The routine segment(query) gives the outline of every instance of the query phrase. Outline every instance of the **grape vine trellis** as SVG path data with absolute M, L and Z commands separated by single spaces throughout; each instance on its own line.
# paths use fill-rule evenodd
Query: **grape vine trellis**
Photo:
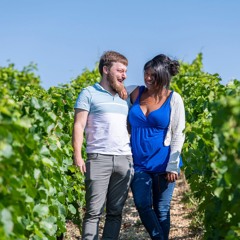
M 79 223 L 82 219 L 81 210 L 84 206 L 84 196 L 83 177 L 72 164 L 72 155 L 71 138 L 73 118 L 73 105 L 80 90 L 84 87 L 90 85 L 99 80 L 99 75 L 96 68 L 91 71 L 87 70 L 69 84 L 44 90 L 40 85 L 40 80 L 34 73 L 34 66 L 29 66 L 20 71 L 15 69 L 13 64 L 0 68 L 0 180 L 0 239 L 55 239 L 65 231 L 65 220 L 70 219 Z M 183 96 L 186 110 L 187 127 L 186 132 L 186 140 L 183 150 L 184 170 L 191 189 L 191 194 L 198 203 L 198 214 L 203 216 L 202 221 L 205 231 L 205 239 L 235 239 L 240 236 L 240 216 L 238 212 L 240 208 L 240 185 L 239 181 L 240 165 L 240 83 L 236 80 L 225 86 L 220 84 L 220 78 L 217 74 L 211 75 L 202 71 L 202 56 L 200 53 L 192 64 L 182 63 L 180 74 L 175 77 L 172 83 L 172 88 Z

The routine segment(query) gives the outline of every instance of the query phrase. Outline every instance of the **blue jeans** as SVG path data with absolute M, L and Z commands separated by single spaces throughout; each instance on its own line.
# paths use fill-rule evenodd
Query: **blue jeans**
M 175 183 L 168 183 L 165 178 L 165 174 L 154 174 L 143 172 L 136 172 L 132 181 L 131 186 L 132 191 L 135 204 L 142 222 L 149 234 L 151 239 L 158 240 L 167 240 L 169 235 L 170 225 L 170 204 L 175 185 Z

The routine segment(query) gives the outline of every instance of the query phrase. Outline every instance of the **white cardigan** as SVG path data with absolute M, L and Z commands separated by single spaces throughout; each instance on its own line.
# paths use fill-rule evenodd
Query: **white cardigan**
M 178 174 L 179 170 L 179 168 L 180 156 L 183 145 L 185 138 L 184 130 L 185 128 L 185 110 L 183 101 L 181 97 L 177 92 L 173 92 L 172 97 L 170 103 L 171 108 L 170 121 L 164 143 L 165 146 L 169 146 L 169 144 L 171 149 L 170 153 L 170 157 L 166 170 L 168 172 L 172 172 Z M 129 95 L 138 86 L 134 85 L 131 85 L 126 87 L 126 89 Z

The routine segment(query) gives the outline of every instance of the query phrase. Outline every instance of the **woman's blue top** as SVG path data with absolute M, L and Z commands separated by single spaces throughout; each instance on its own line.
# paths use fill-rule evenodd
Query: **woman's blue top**
M 135 172 L 143 172 L 141 171 L 152 173 L 165 173 L 170 154 L 170 146 L 164 146 L 164 141 L 168 128 L 170 120 L 170 116 L 171 110 L 170 103 L 173 91 L 171 92 L 169 96 L 163 104 L 157 109 L 149 113 L 149 115 L 145 116 L 140 107 L 140 98 L 145 88 L 143 85 L 139 89 L 139 94 L 135 102 L 131 108 L 129 112 L 128 119 L 131 126 L 131 143 L 132 151 L 133 155 L 134 167 Z

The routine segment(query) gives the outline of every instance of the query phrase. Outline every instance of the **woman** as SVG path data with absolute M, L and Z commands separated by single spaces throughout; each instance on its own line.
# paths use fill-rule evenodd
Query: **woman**
M 181 96 L 177 93 L 169 89 L 171 77 L 177 74 L 179 69 L 179 63 L 162 54 L 155 57 L 144 65 L 144 78 L 146 87 L 144 86 L 137 87 L 130 95 L 132 106 L 129 112 L 129 121 L 131 128 L 131 143 L 133 155 L 135 175 L 131 185 L 135 204 L 142 222 L 152 239 L 168 239 L 170 227 L 170 204 L 176 181 L 178 177 L 180 164 L 180 154 L 184 142 L 185 114 L 184 105 Z

